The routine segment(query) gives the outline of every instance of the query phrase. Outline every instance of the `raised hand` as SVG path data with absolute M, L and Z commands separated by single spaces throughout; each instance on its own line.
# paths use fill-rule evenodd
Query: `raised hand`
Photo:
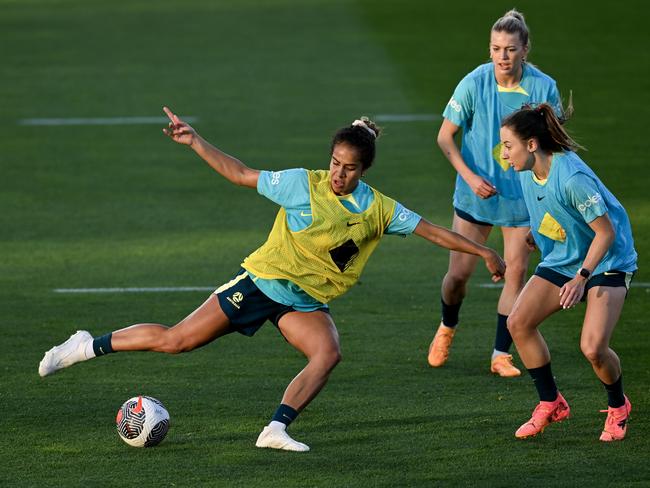
M 197 133 L 190 125 L 183 121 L 166 106 L 162 108 L 168 117 L 169 117 L 170 121 L 167 128 L 163 128 L 163 133 L 172 139 L 176 143 L 187 145 L 191 145 L 197 137 Z

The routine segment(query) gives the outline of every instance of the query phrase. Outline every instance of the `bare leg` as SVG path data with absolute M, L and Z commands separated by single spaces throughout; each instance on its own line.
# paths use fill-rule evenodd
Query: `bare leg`
M 473 255 L 458 252 L 450 251 L 448 270 L 443 279 L 441 288 L 442 308 L 442 320 L 429 347 L 427 361 L 431 367 L 440 367 L 444 365 L 448 358 L 458 319 L 458 315 L 461 303 L 466 294 L 467 283 L 473 273 L 479 258 Z M 487 240 L 492 227 L 474 224 L 454 215 L 453 230 L 466 237 L 482 244 Z
M 466 295 L 466 285 L 473 273 L 479 259 L 477 256 L 460 252 L 450 251 L 450 256 L 448 270 L 443 279 L 441 290 L 441 296 L 444 302 L 449 305 L 455 305 L 460 303 Z M 492 228 L 493 227 L 474 224 L 454 215 L 452 229 L 462 235 L 481 244 L 485 243 Z
M 114 351 L 155 351 L 175 354 L 192 350 L 208 343 L 217 338 L 226 334 L 231 331 L 229 321 L 220 306 L 217 297 L 213 294 L 198 308 L 175 326 L 169 327 L 159 324 L 138 324 L 113 332 L 111 343 Z
M 521 371 L 515 367 L 512 361 L 512 357 L 509 353 L 512 345 L 512 338 L 507 328 L 507 319 L 518 295 L 524 287 L 528 264 L 529 252 L 526 242 L 526 237 L 529 227 L 502 227 L 504 247 L 504 256 L 507 266 L 505 274 L 505 282 L 497 306 L 497 311 L 495 337 L 490 371 L 503 377 L 516 377 L 521 375 Z
M 519 294 L 525 285 L 530 251 L 528 250 L 525 239 L 529 229 L 528 227 L 502 227 L 504 246 L 504 258 L 507 265 L 505 276 L 505 283 L 499 299 L 497 311 L 503 315 L 509 315 L 516 300 Z
M 609 346 L 610 339 L 621 313 L 627 289 L 623 287 L 615 287 L 595 286 L 589 290 L 588 295 L 587 308 L 583 325 L 580 344 L 582 352 L 590 362 L 595 373 L 602 382 L 609 385 L 615 383 L 621 375 L 621 367 L 619 358 Z
M 304 354 L 308 360 L 308 364 L 292 381 L 288 386 L 282 398 L 282 403 L 288 405 L 297 411 L 301 411 L 320 391 L 326 383 L 333 368 L 337 365 L 341 358 L 338 332 L 330 315 L 324 312 L 317 311 L 308 313 L 300 312 L 292 312 L 285 315 L 279 321 L 279 329 L 289 343 Z
M 546 343 L 538 330 L 538 326 L 551 314 L 561 309 L 559 302 L 559 287 L 537 276 L 532 276 L 520 294 L 514 305 L 508 320 L 508 327 L 520 356 L 526 368 L 530 369 L 544 366 L 550 362 L 550 354 Z
M 78 331 L 63 343 L 48 350 L 39 364 L 39 375 L 44 377 L 75 364 L 95 357 L 95 346 L 103 354 L 120 351 L 155 351 L 169 353 L 178 353 L 193 350 L 231 331 L 229 321 L 221 309 L 216 296 L 212 294 L 199 308 L 178 324 L 171 328 L 158 324 L 138 324 L 94 339 L 88 331 Z

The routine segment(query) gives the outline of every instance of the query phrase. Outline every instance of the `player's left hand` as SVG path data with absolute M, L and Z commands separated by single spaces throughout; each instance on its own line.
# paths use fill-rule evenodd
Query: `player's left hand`
M 580 277 L 575 277 L 567 282 L 560 290 L 559 297 L 560 295 L 560 304 L 564 310 L 576 305 L 581 299 L 583 295 L 586 282 L 584 278 Z
M 526 233 L 525 241 L 528 249 L 531 253 L 537 249 L 537 246 L 533 236 L 532 231 L 529 230 L 527 234 Z

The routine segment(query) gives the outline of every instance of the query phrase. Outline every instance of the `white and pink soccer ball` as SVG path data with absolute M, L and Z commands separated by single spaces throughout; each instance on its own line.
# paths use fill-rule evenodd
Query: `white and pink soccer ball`
M 131 398 L 124 403 L 117 412 L 116 421 L 117 432 L 122 440 L 129 445 L 136 447 L 151 447 L 160 443 L 165 437 L 168 431 L 170 423 L 170 417 L 168 412 L 160 401 L 154 398 L 147 396 L 140 396 Z

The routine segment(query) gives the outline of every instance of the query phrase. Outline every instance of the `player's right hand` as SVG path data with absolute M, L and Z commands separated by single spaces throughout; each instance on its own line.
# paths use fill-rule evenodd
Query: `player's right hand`
M 196 132 L 190 125 L 183 121 L 167 107 L 165 105 L 163 109 L 167 116 L 169 117 L 170 121 L 167 128 L 163 128 L 163 133 L 179 144 L 190 145 L 193 143 L 197 136 Z
M 476 174 L 474 174 L 467 179 L 467 183 L 475 194 L 484 199 L 490 198 L 498 193 L 494 185 L 484 178 Z

